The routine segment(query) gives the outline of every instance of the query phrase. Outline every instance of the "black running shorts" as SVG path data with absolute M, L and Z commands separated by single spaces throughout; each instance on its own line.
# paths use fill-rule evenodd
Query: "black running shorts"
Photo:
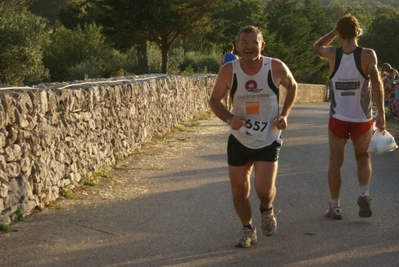
M 228 164 L 232 166 L 242 166 L 246 165 L 249 161 L 260 161 L 273 162 L 278 161 L 281 144 L 276 141 L 270 145 L 263 148 L 257 149 L 251 149 L 243 145 L 231 134 L 228 139 L 227 150 Z

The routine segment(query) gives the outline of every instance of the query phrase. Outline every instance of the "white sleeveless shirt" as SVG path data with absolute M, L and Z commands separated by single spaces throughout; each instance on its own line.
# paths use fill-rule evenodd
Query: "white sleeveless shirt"
M 233 71 L 232 85 L 230 93 L 233 105 L 232 113 L 237 116 L 242 116 L 247 118 L 247 127 L 242 127 L 238 130 L 234 130 L 230 128 L 230 132 L 240 143 L 249 148 L 254 149 L 262 148 L 272 144 L 275 141 L 282 144 L 281 132 L 275 125 L 274 120 L 279 116 L 279 88 L 274 84 L 272 73 L 271 58 L 262 56 L 263 64 L 259 72 L 255 75 L 248 75 L 241 69 L 240 60 L 232 61 Z
M 360 57 L 362 49 L 361 47 L 357 47 L 351 54 L 344 54 L 340 46 L 337 50 L 334 70 L 330 76 L 330 87 L 332 90 L 332 96 L 330 108 L 330 116 L 343 121 L 354 122 L 367 122 L 372 119 L 372 100 L 371 102 L 372 93 L 370 89 L 370 84 L 369 80 L 362 71 Z

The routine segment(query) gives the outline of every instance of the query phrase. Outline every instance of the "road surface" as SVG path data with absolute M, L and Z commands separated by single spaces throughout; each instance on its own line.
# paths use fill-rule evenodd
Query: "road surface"
M 12 226 L 13 231 L 0 233 L 0 266 L 41 267 L 74 266 L 78 267 L 175 266 L 335 266 L 399 266 L 399 151 L 373 156 L 374 173 L 370 191 L 372 202 L 373 216 L 368 219 L 358 218 L 357 196 L 359 192 L 352 146 L 349 140 L 345 163 L 343 167 L 343 185 L 341 193 L 341 202 L 343 209 L 343 221 L 336 221 L 323 217 L 329 198 L 327 182 L 328 154 L 327 135 L 328 103 L 314 104 L 297 104 L 290 115 L 288 129 L 283 132 L 284 143 L 280 155 L 280 162 L 275 203 L 278 223 L 277 233 L 270 237 L 262 236 L 260 229 L 260 216 L 257 209 L 259 204 L 252 189 L 251 195 L 254 223 L 258 228 L 258 243 L 247 249 L 234 248 L 234 243 L 241 226 L 232 204 L 226 159 L 227 126 L 215 117 L 184 127 L 184 131 L 177 131 L 144 147 L 141 152 L 121 162 L 111 171 L 113 178 L 104 179 L 100 185 L 91 189 L 82 189 L 75 199 L 64 199 L 44 211 L 35 214 Z

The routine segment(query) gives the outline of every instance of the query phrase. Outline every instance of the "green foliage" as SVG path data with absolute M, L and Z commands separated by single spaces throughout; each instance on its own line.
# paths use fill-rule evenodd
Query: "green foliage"
M 58 5 L 58 18 L 62 24 L 64 26 L 69 29 L 73 29 L 79 26 L 83 27 L 86 24 L 91 24 L 95 19 L 97 13 L 94 7 L 94 1 L 88 0 L 63 0 L 65 4 L 63 5 Z
M 300 69 L 301 71 L 296 73 L 302 76 L 298 80 L 299 82 L 308 83 L 317 83 L 324 84 L 329 74 L 329 67 L 327 62 L 320 59 L 315 53 L 313 49 L 313 44 L 322 36 L 331 30 L 334 26 L 332 22 L 328 19 L 329 11 L 320 5 L 314 0 L 306 0 L 304 5 L 300 7 L 302 17 L 305 17 L 309 24 L 307 36 L 304 39 L 304 43 L 298 52 L 299 58 L 302 63 L 295 66 L 295 70 Z
M 259 0 L 234 0 L 230 1 L 226 1 L 225 5 L 216 10 L 211 23 L 212 28 L 206 36 L 206 40 L 219 46 L 219 52 L 224 53 L 225 51 L 225 46 L 230 43 L 234 43 L 236 40 L 237 34 L 242 27 L 248 25 L 253 25 L 258 27 L 265 31 L 267 28 L 264 12 L 263 11 L 266 6 L 265 1 Z
M 23 221 L 25 220 L 24 215 L 21 208 L 19 207 L 18 206 L 16 213 L 18 220 L 19 221 Z
M 98 179 L 94 177 L 89 177 L 91 178 L 86 178 L 82 179 L 81 184 L 85 186 L 89 186 L 93 187 L 97 185 L 98 183 Z
M 394 13 L 378 15 L 373 21 L 370 26 L 368 31 L 364 35 L 360 37 L 359 43 L 363 45 L 363 46 L 372 47 L 375 51 L 377 55 L 378 59 L 381 64 L 387 62 L 391 64 L 394 68 L 398 69 L 399 67 L 399 12 Z
M 112 178 L 112 175 L 109 174 L 109 172 L 112 168 L 113 167 L 108 165 L 104 165 L 102 166 L 98 169 L 94 171 L 93 176 L 105 178 Z
M 62 188 L 61 190 L 60 188 L 60 194 L 61 196 L 66 198 L 71 199 L 75 198 L 75 196 L 72 192 L 71 190 L 66 189 Z
M 10 226 L 0 223 L 0 231 L 9 231 L 10 230 Z
M 138 74 L 145 72 L 155 73 L 166 72 L 174 74 L 207 73 L 217 73 L 219 60 L 227 43 L 233 43 L 240 28 L 246 25 L 255 25 L 262 29 L 266 45 L 264 54 L 283 60 L 291 70 L 298 82 L 324 83 L 329 73 L 328 62 L 317 57 L 312 48 L 314 42 L 333 28 L 336 20 L 346 13 L 353 13 L 358 19 L 365 34 L 359 38 L 359 44 L 375 49 L 380 63 L 389 62 L 397 69 L 399 60 L 397 21 L 399 5 L 397 0 L 370 1 L 366 0 L 202 0 L 156 0 L 138 1 L 114 0 L 4 0 L 0 8 L 0 83 L 14 85 L 30 85 L 48 81 L 64 81 Z M 142 45 L 140 50 L 138 44 L 149 43 L 148 49 Z M 40 16 L 35 16 L 26 9 Z M 339 45 L 336 39 L 333 44 Z
M 363 30 L 367 31 L 368 26 L 371 22 L 374 16 L 372 12 L 370 11 L 366 11 L 361 5 L 357 4 L 344 5 L 336 3 L 333 4 L 328 6 L 327 5 L 326 9 L 329 15 L 329 16 L 334 23 L 341 17 L 345 14 L 349 13 L 355 16 L 358 20 Z
M 185 56 L 183 63 L 181 64 L 179 68 L 180 72 L 184 72 L 188 75 L 195 73 L 218 73 L 219 67 L 219 59 L 220 59 L 219 55 L 215 54 L 205 54 L 197 52 L 188 52 Z
M 162 71 L 162 54 L 158 47 L 154 44 L 150 44 L 149 46 L 148 53 L 148 61 L 150 73 L 161 73 Z M 184 62 L 185 58 L 184 52 L 182 47 L 174 47 L 169 53 L 169 73 L 178 74 L 179 74 L 179 66 Z
M 150 43 L 148 50 L 148 62 L 149 72 L 152 73 L 161 73 L 162 57 L 161 51 L 155 45 L 151 44 Z
M 134 48 L 123 53 L 117 50 L 109 48 L 102 53 L 100 57 L 92 57 L 77 64 L 66 68 L 66 74 L 69 80 L 81 80 L 91 78 L 105 77 L 106 78 L 111 77 L 126 76 L 131 75 L 137 73 L 138 68 L 137 64 L 137 59 Z M 158 70 L 159 73 L 159 67 Z
M 47 46 L 44 60 L 45 66 L 49 68 L 52 81 L 67 81 L 73 79 L 70 75 L 74 75 L 81 76 L 82 74 L 90 76 L 93 75 L 98 75 L 97 78 L 103 76 L 102 70 L 104 62 L 103 59 L 108 53 L 112 53 L 110 46 L 105 43 L 105 39 L 101 31 L 101 27 L 99 27 L 94 24 L 86 25 L 82 28 L 79 26 L 73 30 L 67 29 L 63 26 L 57 29 L 56 33 L 51 36 L 51 43 Z
M 137 72 L 137 61 L 136 54 L 132 53 L 135 51 L 131 50 L 127 51 L 124 53 L 114 49 L 113 49 L 108 52 L 102 54 L 101 61 L 100 66 L 101 64 L 101 76 L 106 77 L 121 76 L 130 75 Z
M 26 10 L 32 2 L 32 0 L 2 0 L 0 3 L 1 5 L 6 7 L 13 11 L 19 12 L 22 11 L 26 11 Z
M 368 11 L 372 11 L 377 9 L 383 6 L 391 6 L 397 9 L 399 9 L 399 2 L 396 0 L 377 0 L 373 1 L 367 0 L 320 0 L 321 5 L 329 5 L 336 4 L 350 6 L 352 5 L 361 6 L 364 10 Z
M 170 59 L 169 64 L 169 73 L 177 75 L 183 74 L 186 75 L 197 73 L 218 73 L 220 56 L 216 53 L 208 53 L 191 51 L 186 53 L 184 53 L 183 49 L 180 45 L 171 50 L 169 55 Z M 150 73 L 161 73 L 161 67 L 162 57 L 161 52 L 154 44 L 150 44 L 148 51 L 148 57 Z M 137 60 L 134 58 L 130 58 L 132 59 L 121 63 L 126 66 L 131 63 L 131 67 L 125 67 L 126 70 L 131 69 L 135 66 L 137 67 Z
M 119 55 L 119 59 L 120 69 L 121 69 L 127 74 L 137 73 L 138 69 L 138 61 L 136 51 L 134 48 L 131 48 L 124 53 L 120 53 Z M 114 60 L 118 60 L 117 56 L 112 59 Z
M 33 0 L 35 1 L 31 1 L 31 3 L 29 7 L 29 10 L 33 13 L 39 16 L 43 17 L 47 19 L 52 23 L 56 23 L 55 22 L 58 18 L 58 13 L 61 8 L 66 5 L 66 4 L 68 0 Z
M 111 166 L 107 165 L 103 165 L 98 169 L 93 172 L 92 176 L 82 179 L 81 184 L 85 186 L 89 186 L 93 187 L 98 185 L 100 177 L 101 178 L 113 178 L 113 177 L 109 172 L 112 168 Z
M 180 65 L 184 62 L 185 56 L 185 55 L 184 51 L 182 47 L 177 47 L 177 46 L 172 48 L 169 54 L 169 73 L 172 73 L 173 70 L 177 75 L 176 70 L 178 70 Z
M 67 71 L 70 80 L 84 80 L 90 78 L 92 78 L 101 77 L 99 67 L 98 69 L 99 63 L 96 59 L 97 58 L 89 58 L 88 60 L 81 62 L 74 66 L 68 68 Z
M 303 5 L 287 0 L 272 0 L 268 2 L 267 11 L 267 23 L 271 34 L 265 36 L 266 44 L 265 54 L 278 58 L 285 62 L 292 72 L 295 78 L 298 82 L 302 82 L 302 78 L 310 76 L 305 74 L 315 74 L 313 79 L 309 79 L 315 82 L 325 81 L 326 73 L 326 62 L 321 61 L 316 55 L 313 50 L 313 43 L 319 38 L 331 30 L 333 26 L 326 13 L 325 9 L 313 0 L 306 0 Z M 309 78 L 305 79 L 308 83 Z
M 48 37 L 44 29 L 46 24 L 44 20 L 34 16 L 28 12 L 24 11 L 15 12 L 7 8 L 0 6 L 1 17 L 0 18 L 0 83 L 12 85 L 21 85 L 38 83 L 48 78 L 48 71 L 44 66 L 42 61 L 43 55 L 43 45 L 48 41 Z
M 215 9 L 224 4 L 224 0 L 171 0 L 167 1 L 159 0 L 135 1 L 110 0 L 96 2 L 99 13 L 97 21 L 103 25 L 105 30 L 115 43 L 125 47 L 148 41 L 155 43 L 162 52 L 162 59 L 161 72 L 166 73 L 168 69 L 168 54 L 175 40 L 180 36 L 193 36 L 193 34 L 200 35 L 209 30 L 210 22 Z
M 183 73 L 185 76 L 190 76 L 194 74 L 195 72 L 192 66 L 190 65 L 192 64 L 188 65 Z

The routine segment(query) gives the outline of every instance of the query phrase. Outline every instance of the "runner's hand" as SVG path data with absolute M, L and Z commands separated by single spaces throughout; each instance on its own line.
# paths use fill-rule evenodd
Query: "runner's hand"
M 274 122 L 278 130 L 283 130 L 287 128 L 287 118 L 282 116 L 277 117 L 274 121 Z

